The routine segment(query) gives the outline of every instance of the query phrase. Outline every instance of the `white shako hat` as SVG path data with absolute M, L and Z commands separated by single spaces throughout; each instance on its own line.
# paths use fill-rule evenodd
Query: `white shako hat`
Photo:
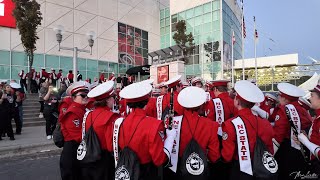
M 11 88 L 16 89 L 20 89 L 21 88 L 20 84 L 19 84 L 15 82 L 12 82 L 9 84 Z
M 161 82 L 161 83 L 157 85 L 157 89 L 158 87 L 159 89 L 163 87 L 167 87 L 168 89 L 168 86 L 165 82 Z
M 91 90 L 98 86 L 99 84 L 99 82 L 97 81 L 92 83 L 91 82 L 90 88 Z
M 76 82 L 72 84 L 67 88 L 66 93 L 69 97 L 70 96 L 76 93 L 81 91 L 85 92 L 89 92 L 89 88 L 87 87 L 85 82 L 83 81 L 79 81 L 77 82 Z
M 170 88 L 172 88 L 179 84 L 181 80 L 182 75 L 181 77 L 181 75 L 178 75 L 170 79 L 166 82 L 165 81 L 165 85 L 166 85 Z
M 279 91 L 279 96 L 280 96 L 292 101 L 297 100 L 299 99 L 297 98 L 304 96 L 306 93 L 300 88 L 291 84 L 287 83 L 279 83 L 277 86 L 277 87 Z
M 95 88 L 91 90 L 88 94 L 89 99 L 90 98 L 94 98 L 97 101 L 105 99 L 113 95 L 114 93 L 114 82 L 112 81 L 108 81 L 104 83 L 99 85 Z
M 186 108 L 193 108 L 198 107 L 205 103 L 206 101 L 206 92 L 201 88 L 196 87 L 194 86 L 190 86 L 192 87 L 187 87 L 182 90 L 181 91 L 178 96 L 178 103 L 182 106 Z
M 150 93 L 152 89 L 152 87 L 150 84 L 146 83 L 134 83 L 130 85 L 125 87 L 124 89 L 120 91 L 120 94 L 119 94 L 121 98 L 125 99 L 127 103 L 138 102 L 148 99 L 150 97 Z
M 191 82 L 192 86 L 196 86 L 194 85 L 199 82 L 203 84 L 202 80 L 203 81 L 204 80 L 200 77 L 196 77 L 192 79 Z
M 266 93 L 265 96 L 267 99 L 273 101 L 273 102 L 277 102 L 278 101 L 277 97 L 269 93 Z
M 236 82 L 234 88 L 237 94 L 236 97 L 247 102 L 254 103 L 259 103 L 263 101 L 264 101 L 264 95 L 260 89 L 257 86 L 246 80 L 243 80 Z
M 138 83 L 142 83 L 153 84 L 154 80 L 155 79 L 149 79 L 145 80 Z

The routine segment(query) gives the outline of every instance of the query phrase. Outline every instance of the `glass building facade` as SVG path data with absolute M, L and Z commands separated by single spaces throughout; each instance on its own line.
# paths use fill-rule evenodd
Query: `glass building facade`
M 236 41 L 234 45 L 234 60 L 242 58 L 241 53 L 241 21 L 224 0 L 214 0 L 200 5 L 180 12 L 176 14 L 170 14 L 169 8 L 162 9 L 160 12 L 160 20 L 161 48 L 165 48 L 176 44 L 172 37 L 176 31 L 175 26 L 179 20 L 184 20 L 186 23 L 186 34 L 192 33 L 194 37 L 194 42 L 196 46 L 194 52 L 188 58 L 186 62 L 185 71 L 186 77 L 200 76 L 201 77 L 208 80 L 222 78 L 231 78 L 231 53 L 232 29 L 234 32 Z M 223 65 L 223 72 L 222 69 L 222 63 Z
M 96 76 L 98 78 L 101 73 L 105 73 L 105 77 L 109 77 L 113 71 L 116 75 L 119 74 L 124 75 L 128 68 L 129 68 L 133 65 L 116 63 L 112 62 L 102 61 L 91 59 L 87 59 L 79 58 L 77 63 L 78 69 L 82 75 L 84 80 L 90 78 L 93 80 Z M 0 79 L 4 79 L 8 80 L 10 79 L 19 80 L 18 73 L 22 70 L 28 73 L 28 62 L 26 54 L 23 52 L 8 51 L 0 50 Z M 60 69 L 62 69 L 65 76 L 68 72 L 68 71 L 73 69 L 72 57 L 39 54 L 35 54 L 34 59 L 33 66 L 38 73 L 42 67 L 45 67 L 47 72 L 50 72 L 52 67 L 56 72 Z

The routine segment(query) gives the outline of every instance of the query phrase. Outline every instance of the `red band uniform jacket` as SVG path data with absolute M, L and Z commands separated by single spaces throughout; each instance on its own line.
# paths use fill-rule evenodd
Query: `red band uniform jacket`
M 252 114 L 251 109 L 246 108 L 238 111 L 238 116 L 240 116 L 244 123 L 246 128 L 249 145 L 251 160 L 253 159 L 254 148 L 256 141 L 256 134 L 258 131 L 258 135 L 267 147 L 271 154 L 273 154 L 273 146 L 272 139 L 274 134 L 272 127 L 268 121 Z M 235 128 L 232 122 L 233 118 L 223 123 L 222 128 L 223 132 L 222 141 L 222 149 L 221 154 L 223 158 L 226 162 L 230 162 L 234 160 L 238 160 L 238 156 L 237 137 Z
M 119 144 L 119 149 L 123 149 L 126 145 L 134 152 L 135 152 L 139 160 L 140 164 L 140 177 L 142 178 L 147 176 L 148 177 L 152 176 L 157 177 L 157 173 L 158 171 L 156 167 L 163 165 L 167 161 L 167 157 L 163 150 L 164 146 L 164 140 L 163 133 L 164 131 L 163 122 L 151 117 L 146 116 L 145 110 L 136 108 L 126 117 L 120 127 L 118 140 Z M 131 137 L 133 138 L 128 145 L 128 143 Z

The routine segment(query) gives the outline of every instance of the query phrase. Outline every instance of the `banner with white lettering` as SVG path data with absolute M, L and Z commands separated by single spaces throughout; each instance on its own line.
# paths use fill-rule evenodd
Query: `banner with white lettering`
M 164 95 L 163 97 L 163 95 L 158 97 L 157 98 L 156 106 L 157 114 L 157 119 L 160 120 L 161 120 L 162 114 L 162 103 Z
M 250 153 L 249 145 L 249 141 L 248 139 L 245 125 L 243 121 L 240 117 L 238 117 L 234 119 L 233 118 L 232 122 L 235 128 L 237 136 L 238 155 L 240 167 L 240 171 L 250 175 L 253 175 L 251 160 Z
M 301 123 L 299 115 L 296 109 L 292 104 L 288 104 L 287 106 L 286 104 L 286 108 L 288 108 L 290 115 L 292 121 L 296 128 L 299 134 L 301 130 Z M 301 149 L 300 145 L 297 144 L 293 138 L 295 135 L 293 130 L 291 127 L 291 147 L 295 148 L 295 149 L 299 150 Z
M 179 147 L 181 127 L 182 120 L 183 116 L 177 116 L 173 118 L 173 128 L 177 131 L 177 135 L 174 140 L 172 151 L 170 154 L 171 158 L 171 162 L 172 166 L 168 168 L 170 169 L 174 172 L 176 173 L 177 169 L 178 161 Z
M 119 118 L 115 121 L 114 125 L 113 136 L 113 149 L 114 153 L 115 167 L 117 166 L 117 162 L 119 158 L 119 151 L 118 147 L 119 149 L 118 142 L 119 130 L 122 123 L 124 119 L 125 118 Z
M 224 113 L 223 104 L 220 98 L 215 98 L 214 100 L 213 98 L 213 102 L 215 107 L 215 112 L 216 122 L 218 122 L 219 126 L 218 131 L 218 135 L 222 136 L 222 128 L 221 126 L 224 121 Z

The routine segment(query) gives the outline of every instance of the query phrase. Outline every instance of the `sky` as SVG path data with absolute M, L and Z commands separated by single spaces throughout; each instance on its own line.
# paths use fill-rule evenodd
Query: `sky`
M 245 40 L 245 58 L 254 58 L 253 21 L 253 16 L 255 16 L 259 39 L 257 46 L 257 57 L 296 53 L 299 53 L 299 63 L 304 64 L 309 64 L 313 62 L 307 57 L 309 56 L 320 61 L 320 0 L 244 0 L 244 12 L 246 27 L 247 37 Z

